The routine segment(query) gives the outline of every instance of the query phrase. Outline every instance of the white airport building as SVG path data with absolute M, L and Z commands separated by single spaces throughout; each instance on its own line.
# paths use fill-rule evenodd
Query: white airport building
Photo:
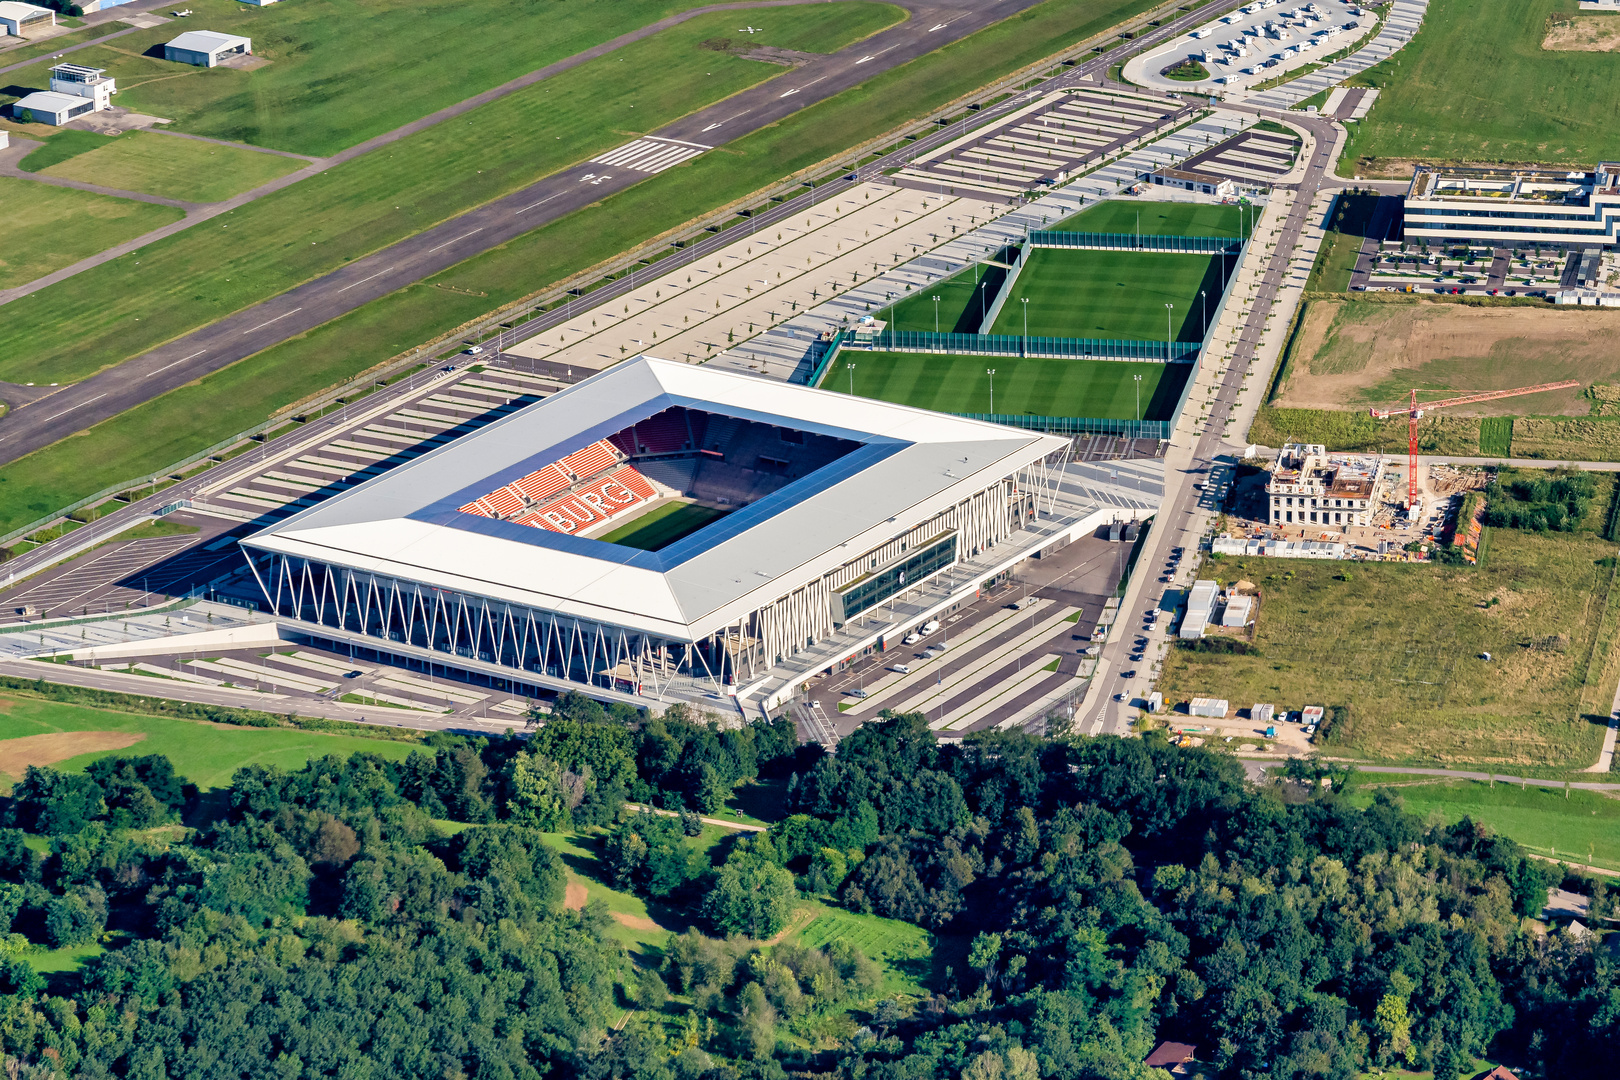
M 197 30 L 183 33 L 163 46 L 165 59 L 172 61 L 206 67 L 217 66 L 232 56 L 252 54 L 251 39 L 212 31 Z
M 1444 170 L 1417 166 L 1405 200 L 1404 233 L 1407 243 L 1466 244 L 1511 247 L 1616 247 L 1620 242 L 1620 163 L 1600 163 L 1591 173 L 1544 170 L 1448 167 Z
M 501 680 L 515 692 L 572 689 L 642 704 L 732 695 L 750 716 L 776 708 L 810 677 L 885 646 L 925 619 L 968 601 L 1015 563 L 1121 517 L 1148 517 L 1157 506 L 1158 493 L 1137 496 L 1065 470 L 1068 439 L 645 356 L 607 370 L 271 526 L 242 542 L 273 613 L 286 628 L 338 646 L 457 667 L 477 679 Z
M 12 0 L 0 0 L 0 36 L 24 36 L 24 30 L 55 25 L 55 12 L 51 9 Z

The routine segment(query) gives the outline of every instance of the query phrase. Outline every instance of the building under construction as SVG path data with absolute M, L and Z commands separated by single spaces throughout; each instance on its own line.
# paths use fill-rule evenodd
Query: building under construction
M 1322 444 L 1291 444 L 1284 445 L 1266 484 L 1270 523 L 1275 526 L 1308 524 L 1341 526 L 1365 526 L 1371 524 L 1376 506 L 1376 491 L 1385 466 L 1381 456 L 1340 453 L 1330 454 Z

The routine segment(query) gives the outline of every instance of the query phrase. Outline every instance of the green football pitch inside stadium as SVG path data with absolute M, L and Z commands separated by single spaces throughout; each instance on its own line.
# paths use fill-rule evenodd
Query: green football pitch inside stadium
M 1049 227 L 1056 231 L 1085 231 L 1103 233 L 1235 238 L 1251 231 L 1258 208 L 1249 205 L 1138 201 L 1134 200 L 1107 200 Z
M 1165 341 L 1168 329 L 1177 341 L 1201 341 L 1204 335 L 1204 311 L 1213 319 L 1221 294 L 1223 259 L 1230 270 L 1235 258 L 1222 256 L 1036 248 L 1014 285 L 989 333 L 1019 336 L 1026 332 L 1024 320 L 1027 306 L 1027 334 L 1037 336 Z
M 994 370 L 994 410 L 997 414 L 1079 417 L 1136 420 L 1139 388 L 1143 420 L 1169 420 L 1194 365 L 1189 364 L 1016 357 L 850 350 L 838 353 L 821 383 L 824 389 L 848 394 L 852 375 L 854 392 L 859 396 L 948 413 L 990 413 L 990 370 Z
M 697 531 L 712 522 L 727 515 L 728 511 L 685 502 L 671 501 L 600 537 L 603 541 L 653 552 Z

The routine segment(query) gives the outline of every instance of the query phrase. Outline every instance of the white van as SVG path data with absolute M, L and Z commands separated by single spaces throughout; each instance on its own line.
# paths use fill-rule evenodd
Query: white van
M 925 636 L 934 633 L 939 629 L 940 625 L 937 620 L 930 620 L 921 627 L 920 633 Z
M 890 666 L 889 670 L 904 675 L 911 674 L 911 669 L 909 665 L 903 663 L 899 663 Z

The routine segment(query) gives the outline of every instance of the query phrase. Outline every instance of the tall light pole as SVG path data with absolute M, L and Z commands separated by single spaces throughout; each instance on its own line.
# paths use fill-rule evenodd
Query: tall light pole
M 1173 305 L 1170 303 L 1164 303 L 1167 310 L 1167 350 L 1166 357 L 1167 361 L 1171 358 L 1172 344 L 1172 315 Z
M 989 389 L 990 415 L 994 416 L 993 391 L 993 377 L 996 372 L 995 369 L 985 369 L 989 378 Z
M 1137 424 L 1136 437 L 1140 439 L 1141 435 L 1142 419 L 1143 421 L 1140 398 L 1140 384 L 1142 380 L 1142 374 L 1134 374 L 1133 379 L 1135 384 L 1136 400 Z
M 1028 353 L 1028 310 L 1027 306 L 1029 302 L 1028 297 L 1021 298 L 1023 314 L 1023 340 L 1022 355 L 1027 357 Z
M 853 373 L 857 364 L 852 362 L 846 364 L 846 368 L 849 373 L 850 391 L 850 395 L 854 397 L 853 380 Z
M 936 335 L 939 331 L 939 305 L 941 298 L 938 294 L 932 297 L 934 311 L 935 331 Z
M 1202 308 L 1202 318 L 1203 332 L 1200 338 L 1207 337 L 1208 328 L 1207 321 L 1207 300 L 1206 291 L 1201 288 L 1200 293 Z

